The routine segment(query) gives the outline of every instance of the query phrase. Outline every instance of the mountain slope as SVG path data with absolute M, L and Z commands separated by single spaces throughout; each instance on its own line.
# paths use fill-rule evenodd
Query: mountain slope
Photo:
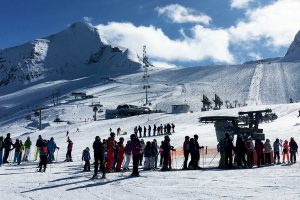
M 140 69 L 140 65 L 129 50 L 122 50 L 117 47 L 113 47 L 102 42 L 99 34 L 96 28 L 89 24 L 83 23 L 74 23 L 65 30 L 61 32 L 42 39 L 38 39 L 20 46 L 6 49 L 0 50 L 0 88 L 6 86 L 16 86 L 14 91 L 27 84 L 36 82 L 41 80 L 46 81 L 50 81 L 62 79 L 80 78 L 86 76 L 97 74 L 103 76 L 116 76 L 116 75 L 132 73 Z
M 282 59 L 283 62 L 296 62 L 300 61 L 300 30 L 296 35 L 286 54 Z

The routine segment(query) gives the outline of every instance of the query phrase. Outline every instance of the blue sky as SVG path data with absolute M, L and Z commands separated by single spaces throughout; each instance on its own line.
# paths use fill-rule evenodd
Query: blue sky
M 283 56 L 298 30 L 300 30 L 300 0 L 184 0 L 180 1 L 168 0 L 111 0 L 107 1 L 101 0 L 90 0 L 86 1 L 78 0 L 28 0 L 24 1 L 16 0 L 2 0 L 0 10 L 0 48 L 4 48 L 14 46 L 61 31 L 70 24 L 79 21 L 88 21 L 99 28 L 102 37 L 117 44 L 131 49 L 141 54 L 143 44 L 147 45 L 149 56 L 157 65 L 167 65 L 188 66 L 218 64 L 233 64 L 255 59 Z

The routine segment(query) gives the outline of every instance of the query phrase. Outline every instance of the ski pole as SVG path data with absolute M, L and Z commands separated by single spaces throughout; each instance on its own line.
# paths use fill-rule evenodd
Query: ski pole
M 212 159 L 209 164 L 210 165 L 219 152 L 217 152 Z

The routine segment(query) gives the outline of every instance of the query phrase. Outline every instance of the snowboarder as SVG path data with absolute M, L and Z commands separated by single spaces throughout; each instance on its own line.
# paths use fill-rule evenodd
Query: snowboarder
M 97 177 L 99 165 L 99 161 L 100 163 L 100 169 L 102 173 L 102 178 L 105 178 L 105 169 L 103 160 L 104 156 L 104 152 L 103 145 L 99 136 L 96 136 L 93 144 L 94 156 L 95 163 L 94 168 L 94 173 L 93 178 Z
M 39 148 L 40 154 L 39 152 L 40 156 L 39 170 L 37 171 L 41 172 L 42 171 L 42 167 L 44 167 L 43 172 L 45 172 L 47 167 L 47 157 L 48 155 L 47 142 L 48 141 L 44 140 L 41 142 L 41 146 Z
M 289 143 L 290 149 L 290 159 L 291 163 L 296 163 L 296 153 L 298 153 L 298 146 L 293 137 L 292 136 Z
M 125 161 L 123 167 L 123 171 L 129 170 L 129 165 L 131 158 L 131 154 L 132 156 L 130 146 L 131 145 L 131 141 L 129 140 L 128 140 L 126 145 L 124 149 L 125 155 Z
M 270 143 L 270 140 L 268 139 L 267 138 L 264 144 L 265 154 L 265 162 L 267 165 L 271 165 L 271 159 L 272 147 Z
M 139 164 L 140 157 L 141 147 L 139 139 L 134 135 L 136 134 L 133 134 L 130 136 L 131 140 L 130 145 L 132 154 L 133 164 L 133 170 L 131 175 L 134 176 L 139 176 L 138 166 Z
M 238 135 L 236 142 L 236 154 L 237 166 L 240 168 L 244 167 L 244 169 L 247 165 L 246 158 L 245 160 L 246 149 L 246 145 L 244 140 L 243 139 L 242 135 Z
M 185 136 L 185 140 L 183 144 L 184 159 L 183 170 L 187 170 L 187 168 L 188 170 L 187 165 L 189 154 L 189 142 L 190 138 L 189 136 Z
M 68 143 L 66 156 L 66 160 L 64 161 L 69 162 L 73 162 L 72 157 L 73 142 L 72 141 L 69 137 L 67 141 Z
M 257 166 L 259 167 L 264 164 L 263 155 L 264 148 L 264 144 L 262 142 L 258 137 L 255 142 L 255 148 L 257 156 Z
M 56 149 L 60 150 L 59 149 L 59 146 L 58 148 L 55 142 L 53 137 L 51 137 L 49 142 L 47 143 L 48 153 L 48 162 L 50 163 L 54 161 L 55 160 L 54 155 Z
M 118 144 L 117 145 L 117 152 L 118 156 L 117 157 L 117 161 L 116 172 L 120 172 L 121 170 L 121 166 L 123 162 L 124 158 L 124 139 L 122 136 L 119 140 Z
M 35 160 L 37 160 L 38 156 L 38 155 L 40 152 L 40 147 L 42 146 L 43 142 L 42 136 L 40 135 L 39 135 L 37 140 L 36 143 L 36 149 L 35 156 Z
M 84 167 L 84 171 L 90 171 L 90 162 L 91 156 L 90 158 L 90 154 L 89 150 L 90 151 L 89 147 L 85 147 L 87 148 L 84 150 L 83 149 L 82 157 L 82 161 L 83 161 L 85 162 Z
M 0 168 L 3 162 L 3 158 L 2 155 L 3 157 L 3 152 L 4 146 L 3 136 L 0 136 Z
M 28 158 L 29 156 L 32 143 L 29 136 L 28 136 L 24 144 L 25 150 L 23 158 L 23 161 L 28 161 Z
M 285 165 L 285 157 L 287 157 L 287 162 L 290 163 L 289 154 L 289 144 L 287 140 L 285 140 L 283 146 L 283 153 L 282 151 L 283 157 L 283 162 Z
M 282 164 L 280 162 L 280 147 L 282 147 L 282 145 L 279 140 L 277 137 L 273 144 L 274 154 L 274 164 Z M 277 159 L 277 163 L 276 162 Z
M 112 170 L 114 159 L 115 155 L 114 157 L 116 147 L 115 134 L 116 133 L 112 132 L 106 143 L 107 147 L 107 160 L 106 169 L 108 172 L 112 172 Z
M 8 159 L 10 151 L 11 151 L 11 146 L 13 145 L 12 141 L 10 137 L 10 133 L 8 133 L 6 137 L 6 139 L 5 137 L 3 144 L 4 142 L 4 153 L 3 160 L 3 164 L 8 163 L 7 159 Z

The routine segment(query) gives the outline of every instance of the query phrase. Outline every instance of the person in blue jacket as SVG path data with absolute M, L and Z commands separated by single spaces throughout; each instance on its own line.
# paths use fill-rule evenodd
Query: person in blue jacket
M 59 149 L 56 144 L 53 137 L 52 136 L 50 140 L 47 144 L 48 152 L 48 162 L 50 163 L 54 161 L 55 160 L 54 155 L 56 149 Z

